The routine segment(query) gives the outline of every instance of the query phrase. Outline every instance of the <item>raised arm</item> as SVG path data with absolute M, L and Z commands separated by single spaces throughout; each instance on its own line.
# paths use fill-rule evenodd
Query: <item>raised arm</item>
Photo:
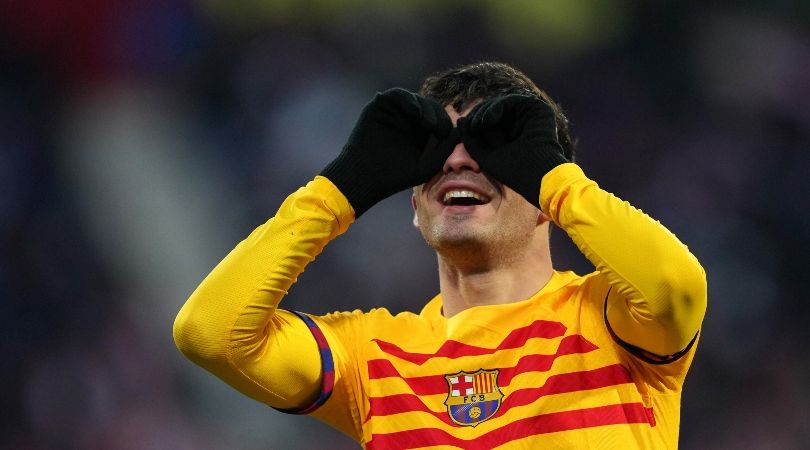
M 544 101 L 532 96 L 510 95 L 493 99 L 477 106 L 461 124 L 462 138 L 471 154 L 485 170 L 539 208 L 569 235 L 583 253 L 607 279 L 611 287 L 606 312 L 608 325 L 621 342 L 657 360 L 664 360 L 686 348 L 696 335 L 704 316 L 706 305 L 706 283 L 704 270 L 684 245 L 663 226 L 632 206 L 601 189 L 570 161 L 558 141 L 556 111 Z
M 328 179 L 318 177 L 286 199 L 274 217 L 256 229 L 221 261 L 192 294 L 178 314 L 173 329 L 176 345 L 188 358 L 248 396 L 277 408 L 288 409 L 305 407 L 317 397 L 321 384 L 321 362 L 317 344 L 306 324 L 292 313 L 276 309 L 280 301 L 308 263 L 319 254 L 327 243 L 346 230 L 355 218 L 351 206 Z
M 340 373 L 325 374 L 321 362 L 321 351 L 326 344 L 322 334 L 325 330 L 314 331 L 314 323 L 305 323 L 306 317 L 278 309 L 279 302 L 304 269 L 323 249 L 327 243 L 346 230 L 352 221 L 377 202 L 399 191 L 424 182 L 439 170 L 459 138 L 452 133 L 452 123 L 441 105 L 402 89 L 395 88 L 379 94 L 365 107 L 340 155 L 325 168 L 321 175 L 287 198 L 275 216 L 240 243 L 208 276 L 194 292 L 178 314 L 174 327 L 175 344 L 190 359 L 248 396 L 280 409 L 304 410 L 325 398 L 321 390 L 323 380 Z M 339 351 L 335 356 L 343 364 L 351 366 L 351 356 Z
M 609 326 L 620 340 L 642 350 L 664 359 L 685 349 L 695 337 L 705 313 L 707 298 L 705 273 L 697 260 L 675 236 L 659 223 L 628 203 L 601 189 L 574 164 L 565 164 L 554 169 L 543 178 L 541 192 L 541 205 L 554 222 L 565 230 L 581 251 L 607 279 L 611 287 L 606 313 Z

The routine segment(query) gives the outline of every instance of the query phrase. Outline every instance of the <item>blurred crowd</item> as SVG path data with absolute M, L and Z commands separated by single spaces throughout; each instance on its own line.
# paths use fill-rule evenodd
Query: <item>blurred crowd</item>
M 0 357 L 0 449 L 357 449 L 354 443 L 310 418 L 289 417 L 241 396 L 183 358 L 172 344 L 171 328 L 176 312 L 203 277 L 238 241 L 273 214 L 285 196 L 314 176 L 338 153 L 363 105 L 378 91 L 396 85 L 416 90 L 424 76 L 456 65 L 492 59 L 516 65 L 567 109 L 579 141 L 578 162 L 600 185 L 651 214 L 680 237 L 700 259 L 709 277 L 709 308 L 694 364 L 686 382 L 682 412 L 681 449 L 810 449 L 810 309 L 807 258 L 810 239 L 810 3 L 796 0 L 699 2 L 602 0 L 428 1 L 137 0 L 29 1 L 0 0 Z M 386 305 L 391 311 L 418 310 L 438 289 L 435 258 L 412 227 L 408 193 L 399 194 L 372 209 L 307 269 L 282 305 L 313 313 Z M 561 232 L 551 234 L 556 268 L 585 274 L 593 269 Z

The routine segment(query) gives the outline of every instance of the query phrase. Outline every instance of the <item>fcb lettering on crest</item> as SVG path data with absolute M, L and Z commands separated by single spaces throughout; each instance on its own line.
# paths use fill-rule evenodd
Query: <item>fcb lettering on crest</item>
M 475 426 L 494 416 L 500 407 L 503 395 L 497 384 L 499 370 L 486 370 L 482 369 L 474 373 L 462 372 L 445 376 L 449 389 L 448 397 L 445 401 L 450 418 L 454 423 L 464 426 Z

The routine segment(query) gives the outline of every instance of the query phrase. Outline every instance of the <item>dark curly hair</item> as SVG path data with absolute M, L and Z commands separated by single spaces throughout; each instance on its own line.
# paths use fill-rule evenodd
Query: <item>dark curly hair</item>
M 433 99 L 444 105 L 452 105 L 455 109 L 459 110 L 470 101 L 477 99 L 487 99 L 512 94 L 517 94 L 533 96 L 541 99 L 553 108 L 555 113 L 559 142 L 569 160 L 574 161 L 576 140 L 570 135 L 570 122 L 559 105 L 551 99 L 547 93 L 538 87 L 524 74 L 518 70 L 506 64 L 498 62 L 482 62 L 450 69 L 430 76 L 425 79 L 420 89 L 420 94 Z

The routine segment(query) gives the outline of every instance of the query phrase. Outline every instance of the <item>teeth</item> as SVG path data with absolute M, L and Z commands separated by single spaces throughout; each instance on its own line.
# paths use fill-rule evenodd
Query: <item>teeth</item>
M 452 198 L 474 198 L 480 201 L 485 203 L 490 200 L 484 196 L 469 190 L 452 190 L 445 193 L 443 198 L 443 202 L 446 203 Z

